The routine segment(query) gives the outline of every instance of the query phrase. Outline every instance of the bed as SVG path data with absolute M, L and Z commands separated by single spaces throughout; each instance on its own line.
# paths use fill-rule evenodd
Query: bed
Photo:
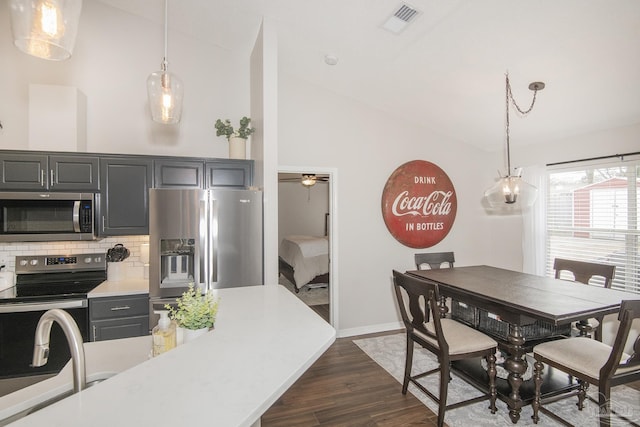
M 316 236 L 291 235 L 283 238 L 279 247 L 279 272 L 293 284 L 297 293 L 304 285 L 318 284 L 328 284 L 329 280 L 329 253 L 328 238 L 325 236 Z

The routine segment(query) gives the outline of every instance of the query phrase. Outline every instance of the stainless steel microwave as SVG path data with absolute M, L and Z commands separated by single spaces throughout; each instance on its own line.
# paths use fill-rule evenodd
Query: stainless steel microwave
M 95 213 L 96 195 L 92 193 L 58 193 L 0 192 L 0 241 L 55 241 L 78 240 L 92 240 L 96 239 L 95 226 Z

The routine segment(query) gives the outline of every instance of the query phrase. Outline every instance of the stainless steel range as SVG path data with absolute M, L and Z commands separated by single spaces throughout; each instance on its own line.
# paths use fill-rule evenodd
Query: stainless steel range
M 63 332 L 55 322 L 51 330 L 49 362 L 44 366 L 36 368 L 30 366 L 33 354 L 34 336 L 37 323 L 42 314 L 51 308 L 60 308 L 66 310 L 76 320 L 85 342 L 89 340 L 89 320 L 87 294 L 106 279 L 106 262 L 104 253 L 90 253 L 92 254 L 16 256 L 16 283 L 14 287 L 0 292 L 0 396 L 53 375 L 60 371 L 70 358 L 68 345 Z

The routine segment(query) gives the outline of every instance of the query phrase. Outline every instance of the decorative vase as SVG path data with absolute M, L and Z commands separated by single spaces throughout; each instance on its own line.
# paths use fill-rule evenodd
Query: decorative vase
M 234 159 L 246 159 L 246 144 L 247 140 L 243 138 L 237 137 L 232 137 L 228 139 L 229 143 L 229 158 Z
M 209 328 L 205 327 L 200 329 L 195 330 L 187 329 L 183 329 L 183 343 L 187 343 L 198 338 L 199 337 L 205 334 L 209 331 Z

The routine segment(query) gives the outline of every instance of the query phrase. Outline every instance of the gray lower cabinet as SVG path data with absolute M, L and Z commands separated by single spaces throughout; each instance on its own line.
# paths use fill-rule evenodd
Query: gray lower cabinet
M 99 191 L 99 158 L 90 156 L 31 154 L 17 154 L 1 153 L 0 158 L 0 190 L 23 191 L 67 191 L 71 192 L 80 191 Z
M 145 235 L 149 233 L 148 205 L 148 189 L 153 187 L 153 160 L 149 158 L 100 158 L 101 188 L 99 212 L 100 236 L 137 235 Z
M 91 341 L 99 341 L 149 335 L 149 303 L 148 294 L 134 295 L 93 298 L 89 299 L 90 333 L 90 337 Z

